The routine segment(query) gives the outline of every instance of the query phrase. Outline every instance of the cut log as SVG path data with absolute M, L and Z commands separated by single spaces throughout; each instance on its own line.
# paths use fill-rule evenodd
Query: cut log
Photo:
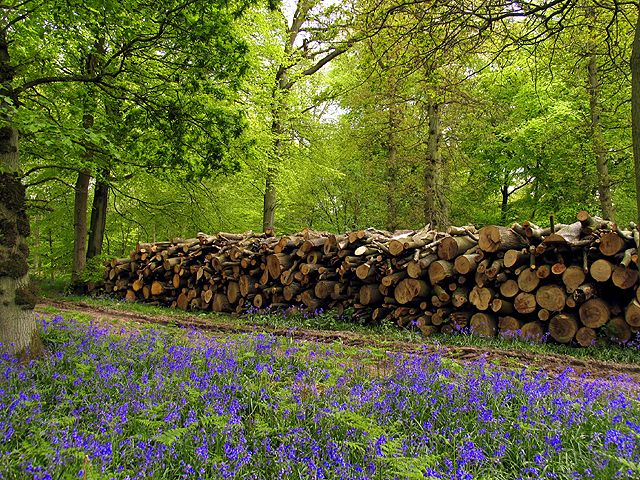
M 248 296 L 250 294 L 255 293 L 256 289 L 255 288 L 255 283 L 256 283 L 254 279 L 248 275 L 241 275 L 239 278 L 239 287 L 241 295 L 244 297 Z
M 407 275 L 406 271 L 402 271 L 384 276 L 381 281 L 382 285 L 387 286 L 385 287 L 390 287 L 397 284 L 398 282 L 407 277 Z
M 394 297 L 397 302 L 402 305 L 406 304 L 418 298 L 425 297 L 430 291 L 428 284 L 422 280 L 407 278 L 398 283 L 394 290 Z
M 453 310 L 449 308 L 438 308 L 434 314 L 432 315 L 431 320 L 434 325 L 441 325 L 446 322 Z
M 628 305 L 625 310 L 625 320 L 628 325 L 635 328 L 640 327 L 640 302 L 634 298 Z
M 508 298 L 512 298 L 516 296 L 520 291 L 520 290 L 516 281 L 512 279 L 509 279 L 499 285 L 500 293 L 503 297 Z
M 523 324 L 520 330 L 520 338 L 527 341 L 538 342 L 543 342 L 545 335 L 545 331 L 543 323 L 538 321 L 534 321 L 532 322 L 528 322 Z
M 202 292 L 202 298 L 205 304 L 209 304 L 213 298 L 214 293 L 213 290 L 209 289 Z
M 367 281 L 375 279 L 376 270 L 372 263 L 368 262 L 358 266 L 355 271 L 357 278 L 363 281 Z
M 520 290 L 527 293 L 532 292 L 537 288 L 540 282 L 540 278 L 536 274 L 535 270 L 533 270 L 526 268 L 519 273 L 517 282 Z
M 242 296 L 240 290 L 239 283 L 234 281 L 230 281 L 227 285 L 227 298 L 230 303 L 235 305 L 239 301 Z
M 454 262 L 454 270 L 458 273 L 464 275 L 471 273 L 476 270 L 478 262 L 478 254 L 471 254 L 469 255 L 462 255 L 456 258 Z
M 612 264 L 608 261 L 604 259 L 598 259 L 591 265 L 590 270 L 590 274 L 592 278 L 598 282 L 604 282 L 608 281 L 611 277 L 614 268 Z
M 599 298 L 593 298 L 580 305 L 579 312 L 580 320 L 585 327 L 596 328 L 600 327 L 608 322 L 610 317 L 610 311 L 609 306 L 606 302 Z
M 423 335 L 428 336 L 432 334 L 437 332 L 437 327 L 431 324 L 431 320 L 429 316 L 424 315 L 419 317 L 416 321 L 416 325 L 420 330 Z
M 499 251 L 504 251 L 510 249 L 520 249 L 527 246 L 527 240 L 512 230 L 501 226 L 488 225 L 480 229 L 478 245 L 481 250 L 492 253 Z
M 151 295 L 156 296 L 160 295 L 165 291 L 164 286 L 161 282 L 157 281 L 153 281 L 152 285 L 151 286 Z
M 621 289 L 629 289 L 635 286 L 638 281 L 638 270 L 628 267 L 621 265 L 616 265 L 611 276 L 612 281 L 615 286 Z
M 581 346 L 584 347 L 594 346 L 596 344 L 597 336 L 596 331 L 592 328 L 586 327 L 582 327 L 578 329 L 575 335 L 576 342 Z
M 454 259 L 476 245 L 477 241 L 467 236 L 451 236 L 443 238 L 437 248 L 437 254 L 439 259 L 449 261 Z
M 462 287 L 458 287 L 451 295 L 451 302 L 454 307 L 458 308 L 466 304 L 468 300 L 468 295 L 469 293 L 467 288 Z
M 528 263 L 530 259 L 530 255 L 528 251 L 516 250 L 510 249 L 505 252 L 503 260 L 505 268 L 510 268 L 519 266 Z
M 597 290 L 595 286 L 591 284 L 584 284 L 575 289 L 572 295 L 573 299 L 577 305 L 581 304 L 592 298 L 597 294 Z
M 485 313 L 476 313 L 471 317 L 470 322 L 470 327 L 471 333 L 484 337 L 495 337 L 497 333 L 497 326 L 496 319 L 492 315 Z
M 568 293 L 572 293 L 578 287 L 583 284 L 586 277 L 584 270 L 579 266 L 571 265 L 563 272 L 562 277 L 562 281 L 566 287 Z
M 491 303 L 491 310 L 498 315 L 503 316 L 507 315 L 511 315 L 514 311 L 513 303 L 503 299 L 494 298 Z
M 178 309 L 179 308 L 183 310 L 187 310 L 189 306 L 190 300 L 186 292 L 181 292 L 176 301 L 176 305 Z M 226 301 L 226 296 L 222 295 L 225 299 Z
M 215 293 L 212 304 L 212 310 L 215 312 L 230 312 L 233 310 L 228 300 L 227 296 L 221 293 Z
M 544 265 L 541 265 L 535 269 L 536 275 L 538 278 L 542 280 L 548 278 L 552 273 L 551 266 L 546 264 L 542 264 Z
M 551 316 L 551 312 L 546 309 L 542 308 L 538 310 L 537 315 L 539 320 L 544 322 L 548 321 Z
M 476 286 L 475 285 L 469 294 L 469 302 L 476 307 L 479 311 L 484 311 L 488 310 L 492 300 L 494 296 L 494 292 L 490 289 Z
M 359 293 L 359 301 L 364 305 L 370 305 L 379 303 L 382 301 L 383 297 L 378 288 L 378 285 L 372 284 L 368 284 L 361 287 Z
M 499 317 L 498 326 L 500 335 L 506 338 L 513 338 L 520 335 L 520 332 L 523 324 L 522 321 L 512 316 L 505 316 Z
M 549 284 L 540 287 L 536 292 L 536 301 L 540 307 L 552 312 L 558 312 L 564 309 L 566 304 L 566 295 L 564 290 L 560 286 L 553 284 Z
M 552 318 L 549 323 L 549 335 L 555 340 L 560 343 L 569 343 L 575 336 L 578 329 L 578 324 L 574 316 L 569 314 L 560 313 Z
M 612 256 L 623 250 L 625 247 L 625 240 L 620 237 L 616 232 L 609 232 L 601 235 L 600 240 L 599 249 L 602 254 L 606 256 Z
M 434 285 L 446 279 L 451 277 L 454 273 L 453 264 L 447 261 L 441 260 L 437 260 L 432 263 L 429 267 L 428 271 L 430 283 Z
M 314 290 L 315 296 L 319 299 L 324 299 L 329 298 L 333 294 L 335 286 L 338 283 L 335 281 L 331 281 L 321 280 L 316 283 Z
M 406 269 L 409 277 L 414 278 L 420 278 L 426 274 L 431 263 L 437 260 L 437 255 L 433 254 L 430 254 L 422 258 L 416 259 L 418 260 L 413 259 L 408 262 Z
M 529 314 L 534 312 L 537 307 L 537 303 L 534 295 L 530 293 L 522 292 L 515 297 L 514 303 L 514 307 L 518 313 L 525 314 Z
M 621 317 L 616 317 L 611 319 L 607 325 L 606 324 L 605 330 L 609 339 L 614 342 L 624 344 L 630 340 L 632 336 L 632 332 L 629 324 Z
M 568 225 L 565 225 L 554 233 L 550 233 L 542 242 L 546 245 L 552 246 L 571 245 L 579 241 L 582 231 L 582 225 L 579 221 Z

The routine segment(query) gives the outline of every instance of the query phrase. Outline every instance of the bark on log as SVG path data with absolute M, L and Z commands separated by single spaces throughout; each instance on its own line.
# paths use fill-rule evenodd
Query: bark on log
M 448 237 L 445 237 L 440 243 L 437 248 L 437 254 L 439 259 L 449 261 L 453 260 L 457 257 L 476 245 L 477 241 L 467 236 L 452 236 Z
M 428 271 L 430 283 L 434 285 L 446 279 L 451 277 L 454 273 L 453 264 L 449 262 L 442 260 L 437 260 L 432 263 L 429 267 Z
M 480 229 L 478 245 L 481 250 L 491 253 L 511 249 L 521 249 L 527 245 L 526 239 L 521 236 L 512 230 L 501 226 L 488 225 Z

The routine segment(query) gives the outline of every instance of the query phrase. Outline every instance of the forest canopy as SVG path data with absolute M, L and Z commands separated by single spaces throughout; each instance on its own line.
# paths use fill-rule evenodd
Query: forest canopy
M 137 242 L 192 237 L 198 232 L 276 229 L 279 234 L 310 228 L 335 232 L 367 227 L 391 230 L 425 226 L 505 224 L 526 219 L 547 226 L 551 214 L 560 222 L 569 222 L 583 209 L 623 224 L 638 220 L 635 158 L 640 163 L 640 35 L 636 3 L 554 0 L 523 2 L 498 1 L 288 0 L 279 3 L 166 0 L 101 1 L 10 0 L 2 5 L 0 49 L 3 135 L 19 144 L 19 170 L 31 223 L 31 268 L 38 276 L 68 271 L 77 283 L 86 278 L 86 263 L 127 254 Z

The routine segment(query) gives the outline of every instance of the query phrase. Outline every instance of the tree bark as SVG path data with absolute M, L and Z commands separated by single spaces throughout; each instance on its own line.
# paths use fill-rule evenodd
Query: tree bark
M 89 184 L 91 177 L 87 172 L 79 172 L 77 178 L 75 185 L 74 204 L 74 245 L 72 269 L 71 283 L 74 290 L 82 290 L 83 281 L 82 277 L 86 264 L 87 242 L 87 215 Z
M 630 64 L 632 77 L 632 93 L 631 97 L 632 115 L 632 138 L 634 166 L 636 193 L 637 221 L 640 224 L 640 6 L 639 6 L 632 47 L 632 51 Z
M 14 68 L 11 64 L 5 28 L 0 29 L 0 120 L 3 125 L 0 129 L 0 203 L 0 341 L 2 348 L 23 358 L 38 356 L 43 349 L 33 311 L 36 301 L 36 297 L 31 285 L 28 274 L 28 250 L 26 239 L 29 234 L 29 223 L 26 213 L 25 190 L 20 181 L 19 142 L 18 130 L 12 124 L 11 108 L 6 99 L 11 99 L 14 106 L 18 105 L 12 87 Z
M 434 102 L 430 102 L 428 107 L 429 125 L 429 129 L 427 143 L 427 152 L 425 160 L 424 181 L 424 221 L 432 227 L 442 227 L 448 225 L 448 207 L 442 190 L 443 184 L 442 174 L 443 164 L 440 145 L 441 141 L 441 122 L 439 109 L 439 105 Z
M 106 220 L 109 192 L 109 184 L 103 179 L 110 172 L 102 171 L 103 178 L 96 180 L 90 220 L 88 245 L 86 258 L 89 259 L 98 256 L 102 253 L 103 244 L 106 227 Z

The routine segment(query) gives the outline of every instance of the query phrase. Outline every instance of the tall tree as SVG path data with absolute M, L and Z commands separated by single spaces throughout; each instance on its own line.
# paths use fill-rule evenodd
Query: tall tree
M 57 84 L 82 83 L 108 88 L 112 80 L 128 74 L 130 84 L 144 76 L 143 64 L 162 64 L 169 78 L 158 79 L 155 86 L 160 87 L 173 75 L 194 64 L 194 54 L 210 54 L 204 60 L 215 64 L 215 77 L 218 81 L 230 83 L 243 71 L 244 46 L 238 43 L 233 30 L 233 20 L 249 2 L 195 2 L 188 0 L 169 0 L 158 3 L 142 0 L 125 4 L 113 4 L 43 0 L 15 0 L 0 6 L 0 168 L 1 181 L 0 212 L 3 227 L 0 239 L 0 284 L 3 300 L 0 304 L 0 342 L 16 354 L 37 350 L 37 332 L 32 313 L 35 297 L 30 294 L 28 278 L 26 238 L 29 232 L 25 209 L 24 187 L 20 184 L 19 129 L 29 124 L 29 114 L 38 103 L 28 104 L 27 96 L 38 94 L 40 88 Z M 96 42 L 77 21 L 77 12 L 85 12 L 91 20 L 101 9 L 103 14 L 119 18 L 108 25 L 118 27 L 101 33 L 106 39 L 105 55 L 95 72 L 86 71 L 75 55 L 77 49 Z M 180 109 L 174 108 L 164 118 L 169 131 L 173 130 L 175 140 L 182 140 L 201 127 L 187 127 L 176 121 L 175 115 Z M 212 161 L 224 148 L 221 141 L 210 141 Z M 167 106 L 150 95 L 145 100 L 159 112 Z M 189 161 L 182 146 L 171 159 L 182 163 Z M 230 136 L 239 129 L 237 120 L 227 120 Z M 188 44 L 200 48 L 174 51 L 176 46 Z M 130 88 L 132 98 L 140 92 Z M 221 133 L 215 140 L 226 139 Z M 175 107 L 178 99 L 171 100 Z
M 279 17 L 284 26 L 283 31 L 277 34 L 281 39 L 281 58 L 275 68 L 275 75 L 272 90 L 271 117 L 271 132 L 273 140 L 272 158 L 268 162 L 266 167 L 263 212 L 263 231 L 273 230 L 275 223 L 275 213 L 277 205 L 277 184 L 278 172 L 284 156 L 286 143 L 290 138 L 287 132 L 288 128 L 287 108 L 290 91 L 301 79 L 314 75 L 334 59 L 346 51 L 354 41 L 349 36 L 349 22 L 345 15 L 347 11 L 338 4 L 326 6 L 320 0 L 296 0 L 294 12 L 289 22 L 283 5 Z

